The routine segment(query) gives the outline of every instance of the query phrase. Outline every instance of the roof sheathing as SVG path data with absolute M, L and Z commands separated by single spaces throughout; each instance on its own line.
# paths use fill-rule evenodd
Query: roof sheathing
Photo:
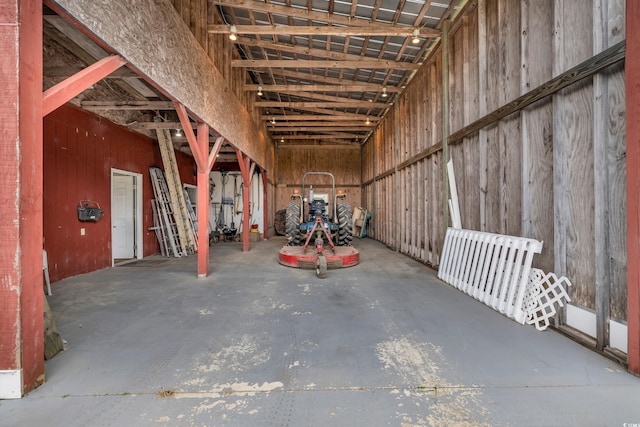
M 414 29 L 439 28 L 441 20 L 451 14 L 455 0 L 431 1 L 405 0 L 359 0 L 351 1 L 263 0 L 232 2 L 228 0 L 217 0 L 220 11 L 227 25 L 244 26 L 272 26 L 274 34 L 241 34 L 237 46 L 243 58 L 254 60 L 285 60 L 293 62 L 291 67 L 283 68 L 245 66 L 255 83 L 264 86 L 263 94 L 257 105 L 264 104 L 265 115 L 277 118 L 275 122 L 288 121 L 290 116 L 324 115 L 326 119 L 327 132 L 296 131 L 295 126 L 271 127 L 272 137 L 290 139 L 297 135 L 306 141 L 313 141 L 313 134 L 317 135 L 319 141 L 326 137 L 336 116 L 346 114 L 354 115 L 360 120 L 381 118 L 393 104 L 397 90 L 388 91 L 392 88 L 402 90 L 413 75 L 414 70 L 393 68 L 393 64 L 420 64 L 432 46 L 434 38 L 420 37 L 417 44 L 412 43 L 413 37 L 406 35 L 406 27 Z M 405 28 L 405 35 L 368 35 L 348 35 L 338 34 L 338 29 L 349 27 Z M 361 142 L 369 136 L 376 122 L 371 121 L 369 127 L 357 126 L 344 134 L 347 142 Z M 327 27 L 336 34 L 288 34 L 286 27 Z M 344 85 L 375 84 L 380 86 L 374 90 L 348 91 L 335 89 L 337 81 Z M 314 89 L 309 91 L 293 90 L 269 90 L 271 85 L 313 85 Z M 390 66 L 358 68 L 358 62 L 371 60 L 390 61 Z M 327 67 L 305 67 L 300 61 L 327 60 Z M 328 85 L 325 91 L 320 85 Z M 340 140 L 340 136 L 334 135 L 334 139 Z

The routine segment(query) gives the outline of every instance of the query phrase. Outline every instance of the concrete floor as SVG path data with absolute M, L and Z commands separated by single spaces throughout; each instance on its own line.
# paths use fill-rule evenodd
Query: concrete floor
M 640 424 L 640 381 L 616 364 L 552 331 L 541 332 L 514 322 L 438 280 L 434 271 L 367 238 L 353 242 L 361 251 L 361 265 L 347 269 L 330 271 L 327 279 L 317 279 L 314 271 L 286 268 L 278 264 L 275 257 L 284 240 L 277 238 L 255 244 L 250 253 L 242 253 L 240 243 L 220 243 L 212 247 L 213 274 L 206 280 L 196 279 L 196 257 L 169 259 L 157 257 L 64 280 L 54 284 L 50 303 L 69 349 L 46 363 L 47 383 L 20 400 L 0 402 L 0 426 L 432 426 L 619 426 Z

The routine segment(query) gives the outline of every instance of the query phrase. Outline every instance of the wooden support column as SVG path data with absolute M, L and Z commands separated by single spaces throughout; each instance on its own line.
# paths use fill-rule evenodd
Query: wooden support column
M 203 279 L 208 276 L 209 268 L 208 260 L 209 256 L 208 227 L 209 203 L 209 174 L 211 170 L 207 161 L 205 168 L 197 168 L 197 212 L 198 240 L 197 244 L 198 250 L 198 277 Z M 201 154 L 207 153 L 209 145 L 209 126 L 205 123 L 198 123 L 197 128 L 197 142 Z
M 392 213 L 390 211 L 389 216 L 393 218 L 393 225 L 392 232 L 395 251 L 399 253 L 401 244 L 400 237 L 400 226 L 401 228 L 400 218 L 402 210 L 401 203 L 401 195 L 398 165 L 400 161 L 399 148 L 400 143 L 399 128 L 399 106 L 397 102 L 394 108 L 393 122 L 394 124 L 393 155 L 393 163 L 394 167 L 393 174 L 393 185 L 394 191 L 392 192 L 394 196 L 393 201 L 394 199 L 393 205 L 395 208 Z
M 197 169 L 197 212 L 198 234 L 198 278 L 204 279 L 208 276 L 209 268 L 209 245 L 208 238 L 209 216 L 209 176 L 224 139 L 221 137 L 217 138 L 211 151 L 209 153 L 209 128 L 208 124 L 202 122 L 198 122 L 197 127 L 197 137 L 194 133 L 186 110 L 184 106 L 178 102 L 174 102 L 183 129 L 196 163 Z
M 3 219 L 0 223 L 1 240 L 0 253 L 0 399 L 18 398 L 44 382 L 44 344 L 42 250 L 43 225 L 42 206 L 43 179 L 42 167 L 42 5 L 39 1 L 10 0 L 0 8 L 0 37 L 3 41 L 3 60 L 0 64 L 0 83 L 4 89 L 0 103 L 0 171 L 0 212 Z
M 442 154 L 442 185 L 443 209 L 442 213 L 443 217 L 443 240 L 449 223 L 449 208 L 448 204 L 449 194 L 449 184 L 447 170 L 447 164 L 449 160 L 449 149 L 448 145 L 449 131 L 449 119 L 450 115 L 449 108 L 449 45 L 448 41 L 450 25 L 450 20 L 446 19 L 443 23 L 442 30 L 441 48 L 442 54 Z
M 103 59 L 91 65 L 79 72 L 48 89 L 43 93 L 42 100 L 42 115 L 45 116 L 72 99 L 94 84 L 98 82 L 127 63 L 122 57 L 115 55 Z
M 627 0 L 626 5 L 627 54 L 625 67 L 626 81 L 626 131 L 627 209 L 627 269 L 628 291 L 628 368 L 630 372 L 640 376 L 640 225 L 640 3 L 635 0 Z
M 250 247 L 249 242 L 249 234 L 250 230 L 249 217 L 249 208 L 250 174 L 249 176 L 250 168 L 250 158 L 246 156 L 237 148 L 235 148 L 243 180 L 243 230 L 242 234 L 243 252 L 248 252 Z
M 268 220 L 269 216 L 268 203 L 268 195 L 267 191 L 268 187 L 268 183 L 266 170 L 262 169 L 261 171 L 263 190 L 263 238 L 268 240 L 269 236 L 268 233 L 269 227 Z

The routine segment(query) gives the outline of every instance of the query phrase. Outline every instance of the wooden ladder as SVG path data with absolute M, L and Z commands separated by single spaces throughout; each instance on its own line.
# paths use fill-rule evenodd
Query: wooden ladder
M 149 171 L 155 198 L 152 202 L 152 207 L 154 214 L 154 225 L 161 249 L 162 255 L 179 257 L 186 254 L 182 249 L 179 238 L 177 225 L 175 221 L 174 211 L 171 202 L 168 188 L 164 174 L 161 169 L 154 167 L 150 167 Z
M 161 154 L 165 171 L 166 183 L 168 188 L 169 194 L 182 252 L 184 254 L 190 254 L 197 250 L 197 244 L 194 238 L 194 232 L 191 223 L 191 219 L 188 211 L 180 178 L 173 145 L 169 129 L 156 129 Z

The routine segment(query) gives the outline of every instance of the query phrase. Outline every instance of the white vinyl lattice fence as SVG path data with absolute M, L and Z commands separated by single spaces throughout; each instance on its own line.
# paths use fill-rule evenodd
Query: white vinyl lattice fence
M 442 280 L 521 324 L 534 324 L 538 330 L 544 330 L 550 325 L 549 320 L 556 314 L 556 304 L 563 307 L 563 301 L 571 301 L 564 287 L 572 286 L 566 277 L 559 278 L 553 273 L 545 273 L 541 270 L 531 267 L 534 255 L 541 252 L 543 243 L 533 239 L 453 228 L 447 230 L 438 276 Z
M 438 275 L 440 279 L 523 325 L 528 318 L 523 304 L 534 254 L 541 252 L 543 243 L 538 240 L 462 229 L 448 228 Z

